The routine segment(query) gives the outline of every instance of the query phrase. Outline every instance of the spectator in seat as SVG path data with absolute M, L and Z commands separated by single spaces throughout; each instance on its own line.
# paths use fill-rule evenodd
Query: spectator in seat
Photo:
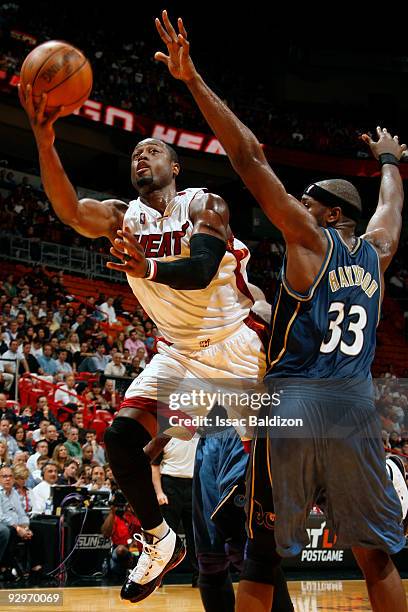
M 91 472 L 91 482 L 88 486 L 88 490 L 91 491 L 97 490 L 102 491 L 110 491 L 109 485 L 107 484 L 105 472 L 103 467 L 98 465 L 93 465 Z
M 58 357 L 59 342 L 57 337 L 56 336 L 52 336 L 49 341 L 50 346 L 51 344 L 52 350 L 52 358 L 56 361 Z
M 21 450 L 15 453 L 12 464 L 13 467 L 20 465 L 26 467 L 27 461 L 29 457 L 29 453 Z
M 113 354 L 112 361 L 108 363 L 103 373 L 107 376 L 111 376 L 122 377 L 126 375 L 126 368 L 122 361 L 122 357 L 123 357 L 122 353 L 117 352 Z
M 14 317 L 10 322 L 8 327 L 6 328 L 6 332 L 5 332 L 8 339 L 6 337 L 6 341 L 8 344 L 10 349 L 11 342 L 18 339 L 19 335 L 18 324 Z M 16 314 L 13 314 L 13 306 L 11 306 L 10 313 L 11 318 L 16 316 Z M 18 307 L 17 309 L 16 308 L 18 314 Z
M 79 340 L 78 334 L 75 332 L 71 332 L 68 337 L 67 345 L 66 347 L 69 352 L 74 356 L 75 354 L 76 353 L 81 351 L 81 346 Z
M 47 427 L 45 435 L 45 439 L 48 443 L 48 457 L 50 457 L 51 458 L 56 447 L 59 445 L 58 434 L 57 428 L 53 424 L 49 424 Z
M 93 370 L 89 371 L 95 372 L 99 372 L 103 373 L 111 358 L 105 354 L 106 350 L 104 343 L 99 343 L 96 348 L 96 352 L 92 358 L 91 358 Z
M 36 358 L 38 363 L 38 357 L 42 356 L 43 354 L 43 342 L 39 337 L 35 336 L 32 342 L 31 349 L 31 354 Z
M 19 495 L 25 512 L 29 515 L 31 512 L 32 507 L 31 496 L 31 491 L 26 485 L 28 479 L 30 475 L 28 468 L 23 465 L 15 465 L 12 470 L 13 472 L 15 482 L 14 486 L 16 490 Z
M 91 476 L 92 468 L 91 466 L 86 464 L 86 465 L 79 468 L 79 480 L 81 484 L 78 486 L 86 486 L 90 485 L 91 481 Z
M 98 409 L 102 409 L 109 410 L 109 404 L 102 395 L 102 390 L 99 382 L 93 383 L 91 391 L 88 391 L 86 395 L 87 400 L 95 404 Z
M 31 342 L 27 341 L 23 343 L 23 359 L 20 363 L 19 368 L 19 374 L 29 373 L 37 375 L 43 373 L 36 358 L 31 352 Z
M 97 443 L 96 434 L 96 430 L 90 429 L 85 432 L 86 443 L 92 446 L 94 459 L 99 465 L 104 466 L 106 462 L 105 453 L 104 449 Z
M 67 374 L 65 377 L 65 384 L 58 388 L 55 394 L 55 402 L 62 402 L 64 406 L 76 410 L 81 402 L 76 390 L 75 389 L 75 378 L 73 374 Z
M 52 412 L 48 404 L 48 399 L 46 395 L 42 395 L 37 398 L 36 411 L 33 417 L 33 421 L 35 426 L 39 426 L 42 420 L 47 420 L 51 424 L 55 425 L 58 429 L 60 425 L 59 424 L 58 420 Z M 39 436 L 44 438 L 44 435 Z
M 27 443 L 26 436 L 27 436 L 25 428 L 21 425 L 14 425 L 11 430 L 11 435 L 15 438 L 20 452 L 30 452 L 30 448 Z M 18 450 L 16 453 L 17 454 Z
M 35 453 L 29 457 L 27 463 L 27 467 L 31 473 L 37 469 L 37 461 L 40 456 L 48 457 L 48 442 L 44 439 L 40 439 L 35 445 Z
M 0 466 L 6 466 L 10 465 L 11 462 L 8 453 L 8 447 L 6 442 L 2 440 L 0 440 Z
M 51 508 L 50 504 L 51 500 L 51 486 L 57 483 L 58 475 L 58 469 L 56 464 L 51 461 L 47 461 L 42 468 L 42 481 L 32 489 L 32 516 L 43 514 L 51 514 Z
M 0 440 L 4 441 L 7 445 L 8 449 L 8 453 L 11 460 L 13 459 L 14 455 L 19 449 L 18 445 L 15 438 L 10 434 L 11 424 L 8 419 L 3 418 L 0 422 Z
M 138 357 L 134 357 L 131 363 L 128 367 L 128 376 L 132 378 L 136 378 L 143 370 L 143 369 L 145 369 L 140 366 L 140 361 Z
M 59 350 L 58 359 L 56 360 L 57 374 L 57 380 L 61 380 L 68 375 L 73 373 L 72 367 L 67 361 L 68 354 L 67 350 Z
M 67 449 L 63 443 L 58 443 L 53 452 L 52 456 L 52 460 L 58 467 L 58 473 L 59 475 L 63 473 L 64 469 L 69 457 Z
M 138 337 L 137 331 L 134 327 L 130 332 L 129 338 L 125 342 L 125 347 L 129 350 L 131 357 L 136 356 L 138 348 L 143 349 L 143 357 L 146 351 L 145 346 L 143 341 Z
M 126 337 L 124 332 L 119 332 L 119 333 L 116 338 L 115 343 L 115 345 L 118 350 L 118 352 L 123 353 L 123 351 L 125 347 L 125 343 Z
M 19 350 L 19 340 L 11 340 L 9 348 L 1 357 L 2 364 L 4 373 L 13 375 L 13 383 L 17 368 L 17 364 L 22 358 L 22 354 Z
M 26 406 L 20 408 L 19 414 L 17 419 L 19 424 L 23 425 L 25 429 L 33 430 L 34 425 L 33 422 L 33 411 L 31 406 Z M 30 449 L 32 442 L 32 435 L 29 441 Z
M 93 465 L 94 463 L 94 453 L 92 445 L 88 444 L 84 444 L 82 447 L 82 465 Z
M 49 457 L 46 455 L 38 457 L 36 464 L 36 468 L 30 474 L 27 480 L 27 487 L 31 490 L 38 484 L 42 481 L 42 467 L 49 461 Z
M 66 305 L 64 304 L 59 304 L 56 312 L 54 312 L 53 317 L 53 321 L 57 322 L 58 326 L 60 326 L 66 313 Z
M 13 274 L 9 274 L 6 278 L 6 280 L 3 284 L 2 290 L 11 298 L 17 296 L 17 291 L 18 291 L 14 281 L 14 277 Z
M 76 427 L 78 430 L 78 439 L 80 444 L 84 444 L 86 441 L 86 431 L 87 431 L 84 427 L 84 419 L 83 412 L 79 411 L 73 415 L 72 416 L 72 420 L 71 422 L 73 427 Z
M 39 418 L 39 427 L 33 431 L 33 433 L 32 438 L 34 442 L 37 442 L 45 438 L 46 430 L 49 424 L 50 424 L 50 420 L 44 417 L 43 414 L 39 415 L 37 420 L 37 414 L 35 414 L 33 418 L 33 422 L 34 426 L 35 426 Z
M 64 444 L 68 439 L 68 435 L 70 430 L 72 426 L 72 423 L 68 420 L 62 423 L 61 429 L 59 433 L 59 440 L 61 444 Z
M 105 315 L 106 319 L 105 319 L 110 325 L 118 322 L 116 315 L 115 309 L 113 305 L 114 300 L 112 297 L 108 297 L 106 301 L 99 306 L 99 310 Z
M 78 440 L 78 429 L 75 427 L 71 427 L 68 436 L 68 440 L 64 444 L 68 452 L 69 456 L 74 457 L 78 457 L 81 461 L 82 457 L 82 451 L 81 446 Z
M 78 474 L 79 470 L 77 461 L 73 459 L 69 459 L 66 464 L 64 468 L 63 472 L 59 477 L 56 484 L 63 485 L 83 486 L 83 482 L 79 478 Z
M 139 348 L 136 353 L 136 357 L 139 359 L 139 363 L 140 367 L 144 369 L 146 366 L 146 355 L 147 357 L 146 349 L 144 348 Z
M 57 365 L 55 361 L 52 356 L 53 354 L 53 348 L 50 343 L 46 343 L 43 348 L 43 355 L 38 357 L 38 362 L 45 375 L 51 376 L 55 376 L 57 372 Z
M 18 492 L 14 489 L 14 476 L 11 467 L 2 467 L 0 470 L 0 483 L 1 487 L 0 496 L 0 509 L 1 523 L 9 528 L 9 538 L 7 548 L 1 560 L 3 577 L 6 580 L 13 580 L 13 576 L 11 572 L 14 555 L 14 550 L 16 545 L 19 540 L 30 542 L 30 558 L 32 566 L 32 572 L 38 574 L 42 568 L 40 560 L 40 547 L 33 536 L 34 535 L 30 528 L 30 523 L 28 515 L 25 511 Z
M 102 396 L 108 405 L 108 410 L 113 414 L 116 412 L 118 404 L 121 401 L 117 394 L 115 390 L 115 384 L 113 380 L 107 379 L 105 383 L 104 387 L 102 391 Z
M 90 371 L 86 369 L 88 364 L 89 364 L 91 359 L 94 354 L 89 347 L 88 342 L 83 341 L 85 342 L 81 342 L 80 350 L 75 352 L 72 360 L 72 364 L 74 371 Z
M 13 409 L 8 406 L 7 405 L 7 399 L 5 394 L 4 393 L 0 393 L 0 421 L 4 418 L 8 419 L 11 423 L 16 423 L 16 416 L 13 410 Z
M 11 389 L 14 379 L 14 375 L 11 373 L 4 370 L 4 362 L 0 360 L 0 390 L 7 392 Z

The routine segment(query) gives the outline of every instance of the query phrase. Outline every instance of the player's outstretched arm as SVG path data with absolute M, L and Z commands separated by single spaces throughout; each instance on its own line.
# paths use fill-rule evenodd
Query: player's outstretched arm
M 219 196 L 209 193 L 196 196 L 190 205 L 189 215 L 193 225 L 193 234 L 190 241 L 190 257 L 184 257 L 168 263 L 146 258 L 143 249 L 135 237 L 128 228 L 117 232 L 118 236 L 110 250 L 111 254 L 120 259 L 122 263 L 112 262 L 107 263 L 108 268 L 123 272 L 135 278 L 145 278 L 151 281 L 167 285 L 179 290 L 193 290 L 206 288 L 215 276 L 226 250 L 226 244 L 230 233 L 229 224 L 229 211 L 226 202 Z
M 378 126 L 376 131 L 379 140 L 375 141 L 367 134 L 363 134 L 362 138 L 369 146 L 375 158 L 381 162 L 381 184 L 378 204 L 375 212 L 370 220 L 364 237 L 372 242 L 379 254 L 382 272 L 385 272 L 397 250 L 402 226 L 402 211 L 404 196 L 403 186 L 398 163 L 407 147 L 404 143 L 400 146 L 398 136 L 392 137 L 386 128 L 382 128 Z
M 163 24 L 156 18 L 156 27 L 161 38 L 167 48 L 168 56 L 161 52 L 155 53 L 155 59 L 166 64 L 173 77 L 181 80 L 186 84 L 205 118 L 224 148 L 234 168 L 261 206 L 268 217 L 282 232 L 288 244 L 295 243 L 304 247 L 323 257 L 326 250 L 326 239 L 314 219 L 298 201 L 287 193 L 283 185 L 267 162 L 261 145 L 254 135 L 232 112 L 205 83 L 195 68 L 190 56 L 186 30 L 182 20 L 178 19 L 178 32 L 176 32 L 169 19 L 166 10 L 162 14 Z
M 115 200 L 108 200 L 101 202 L 91 199 L 78 200 L 76 192 L 66 174 L 54 145 L 55 137 L 54 123 L 61 116 L 62 106 L 49 116 L 45 115 L 47 95 L 43 93 L 40 105 L 36 108 L 33 101 L 31 85 L 27 85 L 25 92 L 19 85 L 19 95 L 20 101 L 28 116 L 38 148 L 42 182 L 46 193 L 59 219 L 64 223 L 72 227 L 79 233 L 87 237 L 94 238 L 106 236 L 113 240 L 117 230 L 121 225 L 122 218 L 120 209 L 125 206 L 122 202 Z

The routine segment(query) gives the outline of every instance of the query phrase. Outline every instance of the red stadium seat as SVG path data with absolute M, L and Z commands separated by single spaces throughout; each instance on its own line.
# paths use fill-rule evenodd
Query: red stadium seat
M 20 409 L 20 405 L 18 401 L 12 400 L 7 400 L 6 402 L 6 406 L 9 408 L 13 409 L 13 410 L 18 416 Z
M 95 418 L 102 421 L 110 424 L 113 420 L 113 416 L 109 411 L 101 409 L 97 410 L 96 411 L 96 416 Z
M 103 435 L 105 431 L 108 426 L 108 423 L 98 419 L 94 419 L 92 422 L 92 428 L 95 429 L 98 443 L 102 442 L 103 440 Z

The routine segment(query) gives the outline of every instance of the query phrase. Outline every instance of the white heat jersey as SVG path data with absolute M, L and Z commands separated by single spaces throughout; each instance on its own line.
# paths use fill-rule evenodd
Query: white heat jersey
M 235 331 L 248 315 L 255 301 L 259 307 L 259 314 L 266 320 L 270 317 L 263 293 L 256 287 L 247 282 L 246 266 L 250 256 L 248 248 L 240 241 L 233 237 L 229 242 L 217 273 L 206 289 L 192 290 L 181 290 L 149 280 L 134 278 L 128 275 L 127 279 L 136 297 L 150 318 L 155 322 L 161 335 L 168 341 L 178 347 L 193 350 L 206 347 L 225 338 Z M 189 204 L 197 194 L 206 191 L 201 188 L 191 188 L 178 193 L 176 197 L 168 206 L 163 214 L 143 203 L 139 198 L 131 202 L 124 218 L 124 224 L 136 237 L 144 249 L 146 257 L 162 261 L 172 261 L 190 256 L 190 239 L 192 235 L 193 225 L 189 217 Z

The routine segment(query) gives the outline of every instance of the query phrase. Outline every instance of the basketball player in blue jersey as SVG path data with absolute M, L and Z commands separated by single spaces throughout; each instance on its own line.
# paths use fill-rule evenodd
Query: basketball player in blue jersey
M 401 504 L 385 470 L 385 458 L 372 394 L 370 369 L 375 352 L 375 336 L 383 293 L 383 275 L 397 250 L 402 222 L 403 189 L 398 165 L 405 148 L 384 129 L 377 128 L 377 142 L 367 135 L 363 137 L 381 166 L 381 185 L 378 205 L 363 237 L 356 236 L 355 227 L 362 208 L 359 194 L 352 184 L 342 179 L 320 181 L 309 186 L 300 201 L 288 194 L 266 160 L 262 147 L 252 133 L 209 88 L 195 69 L 189 54 L 189 41 L 181 18 L 176 32 L 164 10 L 163 26 L 158 18 L 155 25 L 169 53 L 156 53 L 156 59 L 166 64 L 172 76 L 185 82 L 204 116 L 223 146 L 235 169 L 270 219 L 281 231 L 285 239 L 287 251 L 272 315 L 269 367 L 266 380 L 271 389 L 281 391 L 281 404 L 265 415 L 299 419 L 304 429 L 259 432 L 252 447 L 248 511 L 248 552 L 246 580 L 240 581 L 237 610 L 269 611 L 273 595 L 274 573 L 279 556 L 296 555 L 308 541 L 305 525 L 311 507 L 318 501 L 334 524 L 338 547 L 351 547 L 365 578 L 372 607 L 377 612 L 408 611 L 402 581 L 389 555 L 402 549 L 405 543 L 401 521 Z M 261 582 L 254 576 L 253 569 L 262 565 L 266 574 Z M 269 522 L 276 512 L 275 529 Z

